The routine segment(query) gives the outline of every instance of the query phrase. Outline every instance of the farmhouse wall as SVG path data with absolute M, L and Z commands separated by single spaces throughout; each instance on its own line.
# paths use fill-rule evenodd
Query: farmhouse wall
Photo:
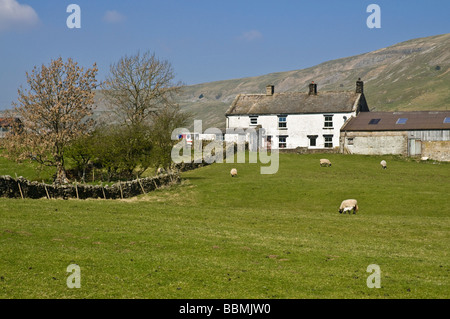
M 278 148 L 278 136 L 286 136 L 286 149 L 295 149 L 298 147 L 306 147 L 310 149 L 325 149 L 325 141 L 324 136 L 328 135 L 332 136 L 332 140 L 333 146 L 339 146 L 339 139 L 340 129 L 348 118 L 355 115 L 355 112 L 341 113 L 332 113 L 304 114 L 290 114 L 286 115 L 286 129 L 278 129 L 278 114 L 260 115 L 257 116 L 257 124 L 251 125 L 250 115 L 238 115 L 228 116 L 228 128 L 256 128 L 257 125 L 263 127 L 266 135 L 272 135 L 272 148 Z M 324 115 L 330 115 L 333 119 L 333 127 L 324 127 L 325 120 Z M 309 136 L 317 135 L 316 146 L 310 146 L 310 141 Z

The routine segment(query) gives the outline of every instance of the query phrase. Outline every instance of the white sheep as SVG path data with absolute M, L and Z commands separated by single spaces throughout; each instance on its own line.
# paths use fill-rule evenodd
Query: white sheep
M 382 160 L 380 163 L 380 164 L 384 170 L 385 169 L 387 168 L 387 164 L 385 160 Z
M 332 165 L 330 161 L 327 159 L 320 159 L 320 166 L 330 166 Z
M 237 176 L 237 169 L 236 168 L 232 168 L 230 172 L 231 176 L 232 177 Z
M 342 202 L 339 209 L 339 213 L 346 213 L 344 212 L 349 211 L 353 210 L 353 214 L 355 214 L 358 210 L 357 200 L 353 199 L 349 199 L 342 201 Z M 349 213 L 350 215 L 350 212 Z

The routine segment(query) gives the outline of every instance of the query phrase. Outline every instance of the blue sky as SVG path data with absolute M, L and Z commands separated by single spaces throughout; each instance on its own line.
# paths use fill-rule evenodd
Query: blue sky
M 276 1 L 230 0 L 225 1 L 205 0 L 172 0 L 160 1 L 138 0 L 123 1 L 115 0 L 0 0 L 0 109 L 9 108 L 12 101 L 17 100 L 17 88 L 25 83 L 25 73 L 60 56 L 65 59 L 71 57 L 83 66 L 90 67 L 95 61 L 99 68 L 98 80 L 102 80 L 108 72 L 110 65 L 124 55 L 149 50 L 156 53 L 158 57 L 169 60 L 174 68 L 178 81 L 191 84 L 261 75 L 267 73 L 301 69 L 334 59 L 364 53 L 407 40 L 450 32 L 450 1 L 446 0 L 368 0 L 307 0 Z M 74 3 L 81 7 L 81 29 L 69 29 L 65 23 L 69 15 L 66 11 L 68 5 Z M 381 6 L 381 29 L 368 29 L 366 21 L 370 13 L 366 12 L 367 6 L 372 3 Z

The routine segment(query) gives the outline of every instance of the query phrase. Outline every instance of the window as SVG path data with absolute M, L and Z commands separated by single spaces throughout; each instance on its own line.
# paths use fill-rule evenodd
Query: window
M 308 135 L 309 141 L 309 146 L 312 147 L 316 146 L 317 137 L 319 136 L 315 135 Z
M 286 139 L 287 141 L 287 136 L 279 136 L 279 147 L 280 149 L 285 148 L 286 148 L 287 144 Z
M 445 118 L 443 123 L 445 123 L 449 124 L 450 122 L 450 117 L 447 117 Z
M 281 129 L 287 129 L 287 117 L 285 116 L 279 116 L 278 119 L 278 128 Z
M 347 145 L 354 145 L 354 138 L 347 138 Z
M 327 128 L 333 128 L 333 116 L 331 115 L 325 115 L 324 118 L 325 122 L 324 120 L 324 127 Z
M 375 125 L 379 123 L 381 119 L 371 119 L 369 122 L 370 125 Z
M 256 116 L 250 116 L 250 124 L 253 125 L 257 125 L 257 123 L 258 117 Z
M 405 124 L 406 123 L 408 119 L 406 118 L 399 118 L 396 123 L 397 124 Z
M 333 146 L 333 135 L 324 135 L 324 139 L 325 143 L 324 144 L 325 148 L 332 148 Z

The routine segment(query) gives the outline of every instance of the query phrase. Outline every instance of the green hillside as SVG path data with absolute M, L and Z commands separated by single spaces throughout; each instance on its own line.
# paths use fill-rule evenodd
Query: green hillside
M 183 108 L 194 113 L 196 119 L 202 119 L 205 127 L 210 126 L 225 127 L 225 113 L 237 94 L 244 93 L 265 93 L 265 86 L 269 84 L 275 85 L 276 92 L 293 91 L 306 91 L 307 85 L 312 81 L 318 82 L 318 90 L 334 91 L 349 90 L 354 90 L 356 81 L 359 76 L 364 80 L 366 97 L 371 110 L 383 111 L 404 110 L 447 110 L 450 106 L 450 34 L 429 37 L 411 40 L 371 52 L 355 56 L 329 61 L 307 69 L 267 74 L 262 76 L 213 82 L 189 86 L 185 87 L 183 95 L 179 96 L 178 101 Z

